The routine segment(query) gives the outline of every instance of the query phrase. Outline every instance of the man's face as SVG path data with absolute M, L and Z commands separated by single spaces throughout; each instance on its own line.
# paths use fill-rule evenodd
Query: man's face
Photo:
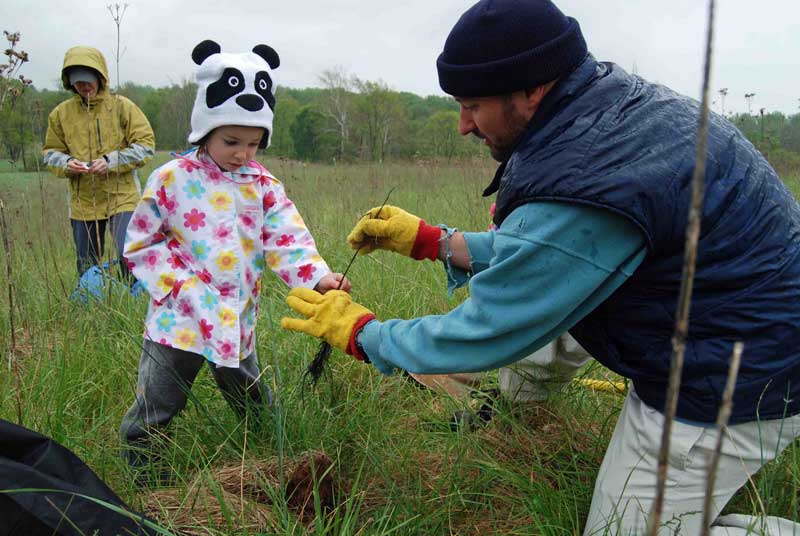
M 459 132 L 463 135 L 472 134 L 483 140 L 490 150 L 492 157 L 500 163 L 508 159 L 533 115 L 533 111 L 526 105 L 525 92 L 517 92 L 510 95 L 487 97 L 456 97 L 461 106 L 459 126 Z
M 73 86 L 77 93 L 85 99 L 89 99 L 93 98 L 97 95 L 99 88 L 99 81 L 91 82 L 81 81 L 77 81 Z

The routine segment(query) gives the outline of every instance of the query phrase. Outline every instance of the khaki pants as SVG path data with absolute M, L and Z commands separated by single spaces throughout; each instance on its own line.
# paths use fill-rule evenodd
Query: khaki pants
M 615 535 L 644 534 L 648 515 L 655 496 L 657 462 L 664 419 L 662 414 L 641 401 L 635 391 L 631 389 L 624 404 L 598 475 L 584 535 Z M 800 415 L 784 419 L 730 425 L 723 444 L 714 492 L 712 535 L 800 535 L 800 524 L 774 517 L 739 515 L 717 516 L 736 491 L 767 462 L 773 459 L 800 435 Z M 701 531 L 707 474 L 707 457 L 715 448 L 717 434 L 715 427 L 703 427 L 675 421 L 672 430 L 666 491 L 659 535 L 699 535 Z

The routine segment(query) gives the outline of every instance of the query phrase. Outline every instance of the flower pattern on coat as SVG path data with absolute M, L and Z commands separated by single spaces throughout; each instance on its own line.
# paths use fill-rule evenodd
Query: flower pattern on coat
M 237 367 L 239 360 L 254 353 L 254 331 L 258 312 L 262 273 L 268 267 L 289 286 L 313 287 L 330 269 L 317 251 L 313 238 L 280 182 L 254 160 L 234 172 L 223 172 L 206 156 L 192 150 L 154 171 L 149 178 L 142 198 L 128 225 L 124 256 L 132 272 L 146 288 L 151 298 L 145 324 L 145 336 L 162 344 L 194 352 L 221 366 Z

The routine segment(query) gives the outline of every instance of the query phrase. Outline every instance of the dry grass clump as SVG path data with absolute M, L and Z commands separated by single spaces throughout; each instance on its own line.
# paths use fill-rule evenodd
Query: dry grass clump
M 203 479 L 197 479 L 185 491 L 173 488 L 153 491 L 144 498 L 149 515 L 163 522 L 173 530 L 185 535 L 198 536 L 212 534 L 223 534 L 235 531 L 248 531 L 257 532 L 276 531 L 280 525 L 271 505 L 264 505 L 249 499 L 212 486 Z
M 324 453 L 310 453 L 281 463 L 278 459 L 244 461 L 240 464 L 225 466 L 217 470 L 197 474 L 186 489 L 170 488 L 148 492 L 142 498 L 147 513 L 185 535 L 229 534 L 234 531 L 277 532 L 282 527 L 281 508 L 275 508 L 275 499 L 285 501 L 287 509 L 295 514 L 300 523 L 309 524 L 315 520 L 317 500 L 322 511 L 327 514 L 335 510 L 337 498 L 342 487 L 335 474 L 333 461 Z M 282 490 L 281 481 L 286 482 L 286 492 Z

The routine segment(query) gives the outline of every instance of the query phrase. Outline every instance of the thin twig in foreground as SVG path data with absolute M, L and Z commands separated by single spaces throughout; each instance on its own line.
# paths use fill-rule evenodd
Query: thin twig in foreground
M 672 424 L 676 411 L 686 342 L 688 335 L 689 314 L 696 261 L 705 185 L 704 181 L 707 147 L 709 106 L 709 86 L 712 52 L 715 0 L 709 0 L 705 58 L 702 88 L 702 99 L 699 118 L 694 172 L 692 180 L 692 193 L 686 235 L 685 253 L 674 335 L 672 340 L 673 352 L 671 362 L 666 404 L 664 410 L 664 422 L 661 445 L 658 459 L 656 493 L 648 519 L 647 532 L 648 536 L 656 536 L 659 527 L 665 492 Z
M 325 370 L 325 367 L 332 351 L 332 347 L 327 341 L 323 341 L 303 376 L 304 384 L 309 383 L 314 388 Z M 363 246 L 360 246 L 353 254 L 343 273 L 342 277 L 336 290 L 341 289 L 346 276 Z M 391 188 L 376 214 L 377 217 L 387 202 L 394 188 Z
M 733 348 L 727 380 L 716 424 L 718 435 L 714 451 L 709 460 L 706 493 L 704 502 L 703 529 L 702 536 L 710 535 L 710 525 L 715 520 L 711 518 L 712 512 L 713 493 L 722 445 L 732 407 L 732 400 L 744 345 L 740 342 L 736 342 Z
M 8 350 L 8 360 L 9 368 L 13 370 L 13 374 L 15 379 L 15 394 L 17 409 L 17 423 L 23 427 L 20 372 L 16 354 L 16 340 L 14 318 L 14 293 L 12 263 L 12 254 L 9 243 L 8 236 L 8 229 L 5 216 L 5 207 L 1 198 L 0 201 L 0 223 L 2 226 L 2 232 L 4 247 L 6 252 L 7 282 L 9 302 L 10 347 Z

